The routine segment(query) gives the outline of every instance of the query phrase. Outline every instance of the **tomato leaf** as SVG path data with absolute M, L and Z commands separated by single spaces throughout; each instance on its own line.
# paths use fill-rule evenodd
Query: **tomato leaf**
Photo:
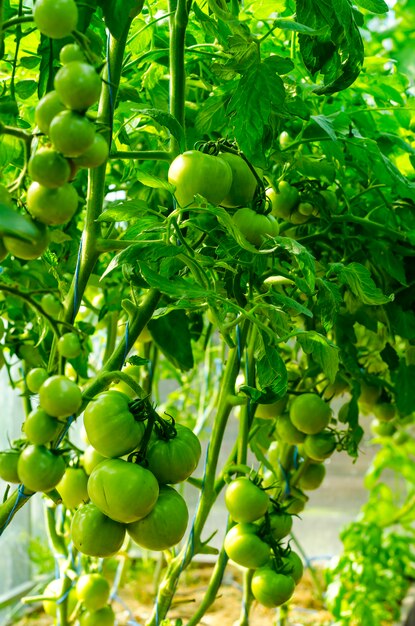
M 260 339 L 256 365 L 257 385 L 265 397 L 264 400 L 267 401 L 267 396 L 272 396 L 272 401 L 282 397 L 286 394 L 288 381 L 287 370 L 285 364 L 276 347 L 269 345 L 269 336 L 262 331 L 260 333 Z
M 116 39 L 119 39 L 123 33 L 130 20 L 129 13 L 136 10 L 138 15 L 144 3 L 142 0 L 99 0 L 98 5 L 102 8 L 104 15 L 105 23 L 112 36 Z
M 340 284 L 347 286 L 353 294 L 360 299 L 362 303 L 369 305 L 376 305 L 385 304 L 393 300 L 393 294 L 389 296 L 384 295 L 380 289 L 375 284 L 368 269 L 359 263 L 353 263 L 345 266 L 341 263 L 335 263 L 331 265 L 328 275 L 337 275 Z
M 173 137 L 177 140 L 181 152 L 185 150 L 186 144 L 184 129 L 174 116 L 167 112 L 159 109 L 151 108 L 140 110 L 140 114 L 148 116 L 162 126 L 168 129 Z
M 144 211 L 148 210 L 148 205 L 144 200 L 134 199 L 135 200 L 121 201 L 110 203 L 109 208 L 106 208 L 96 221 L 103 222 L 113 222 L 128 221 L 142 217 Z
M 414 384 L 415 374 L 415 365 L 406 365 L 405 360 L 401 358 L 399 368 L 396 372 L 395 379 L 395 389 L 396 405 L 399 411 L 404 415 L 410 415 L 415 405 L 415 388 Z
M 320 278 L 315 281 L 318 289 L 317 308 L 320 316 L 321 322 L 326 332 L 329 332 L 333 326 L 337 316 L 337 312 L 339 307 L 342 302 L 342 298 L 339 287 L 335 284 Z
M 182 310 L 174 310 L 169 312 L 161 317 L 149 321 L 147 325 L 151 333 L 153 340 L 169 361 L 176 367 L 183 371 L 191 370 L 194 364 L 191 340 L 191 334 L 189 330 L 189 322 L 185 312 Z
M 356 4 L 361 7 L 373 13 L 380 14 L 389 12 L 389 7 L 384 0 L 356 0 Z
M 306 354 L 312 355 L 314 361 L 319 364 L 330 382 L 334 382 L 337 373 L 339 368 L 339 351 L 338 347 L 322 335 L 314 331 L 305 331 L 297 335 L 297 340 Z

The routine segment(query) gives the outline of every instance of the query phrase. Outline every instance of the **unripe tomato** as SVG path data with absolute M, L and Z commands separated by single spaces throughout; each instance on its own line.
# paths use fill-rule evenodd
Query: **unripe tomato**
M 50 316 L 54 318 L 58 317 L 62 310 L 62 304 L 53 294 L 50 293 L 43 295 L 40 302 L 42 307 L 46 313 Z
M 55 618 L 57 617 L 58 607 L 58 602 L 63 596 L 64 578 L 53 580 L 47 585 L 43 592 L 45 599 L 42 603 L 44 612 L 48 615 Z M 68 596 L 68 616 L 74 611 L 77 601 L 74 587 L 71 587 Z
M 376 403 L 373 407 L 373 412 L 377 419 L 385 422 L 393 420 L 396 416 L 396 407 L 394 404 L 387 402 Z
M 252 522 L 265 515 L 269 505 L 269 498 L 266 492 L 256 485 L 248 477 L 238 477 L 228 484 L 225 493 L 225 504 L 233 520 L 237 522 Z
M 62 186 L 69 180 L 70 172 L 70 167 L 68 161 L 59 153 L 55 149 L 45 147 L 38 150 L 34 156 L 29 160 L 28 167 L 28 173 L 31 178 L 45 187 L 54 188 Z
M 280 606 L 289 600 L 293 594 L 295 589 L 295 582 L 293 578 L 287 575 L 276 573 L 272 568 L 265 566 L 256 570 L 251 581 L 251 590 L 256 600 L 266 607 L 273 608 Z
M 257 408 L 255 412 L 255 417 L 258 417 L 262 419 L 273 419 L 279 416 L 285 410 L 288 400 L 288 395 L 287 395 L 272 403 L 268 404 L 258 404 Z
M 37 232 L 36 236 L 30 241 L 26 241 L 10 236 L 4 236 L 3 241 L 5 246 L 10 253 L 17 258 L 25 260 L 34 260 L 41 256 L 47 248 L 49 244 L 49 236 L 45 225 L 35 221 L 31 221 Z
M 291 445 L 295 445 L 304 441 L 306 435 L 297 428 L 295 427 L 290 418 L 288 414 L 283 414 L 278 417 L 276 425 L 276 431 L 279 437 L 282 441 Z
M 72 61 L 62 66 L 58 71 L 54 80 L 54 86 L 61 100 L 67 108 L 77 111 L 83 111 L 97 102 L 100 96 L 101 88 L 101 80 L 94 67 L 89 63 L 82 61 Z
M 304 451 L 310 459 L 321 462 L 330 457 L 336 447 L 336 441 L 334 433 L 330 431 L 322 431 L 317 434 L 311 435 L 307 435 L 303 445 L 304 447 Z
M 324 479 L 326 472 L 325 466 L 321 463 L 316 463 L 308 466 L 300 477 L 298 482 L 298 486 L 303 490 L 313 490 L 318 489 L 321 485 Z
M 177 435 L 172 439 L 167 440 L 161 439 L 156 439 L 149 447 L 147 454 L 148 469 L 153 473 L 161 484 L 173 484 L 184 481 L 193 473 L 197 466 L 201 455 L 201 446 L 199 440 L 192 430 L 180 424 L 175 424 Z
M 91 500 L 101 511 L 113 520 L 123 523 L 130 523 L 138 520 L 148 515 L 155 505 L 159 494 L 159 488 L 156 478 L 150 471 L 139 465 L 119 459 L 107 459 L 96 466 L 88 479 L 88 493 Z
M 270 556 L 270 546 L 257 536 L 258 528 L 255 524 L 242 523 L 236 525 L 228 531 L 225 537 L 224 544 L 224 548 L 229 558 L 241 566 L 249 568 L 257 568 L 263 566 L 268 560 Z
M 0 478 L 5 481 L 11 483 L 19 483 L 20 481 L 17 469 L 20 452 L 19 450 L 9 449 L 11 450 L 0 451 Z
M 387 422 L 381 421 L 377 418 L 374 418 L 370 424 L 370 429 L 375 436 L 382 436 L 388 437 L 393 435 L 396 431 L 395 425 L 391 422 Z
M 78 508 L 74 514 L 71 526 L 71 535 L 73 543 L 77 550 L 89 556 L 106 557 L 113 555 L 119 551 L 123 543 L 125 536 L 125 526 L 111 519 L 102 513 L 93 503 L 89 503 Z
M 93 143 L 95 135 L 95 129 L 93 124 L 85 117 L 73 111 L 65 110 L 56 115 L 50 123 L 49 131 L 50 137 L 55 148 L 64 155 L 68 157 L 78 157 L 90 147 Z
M 108 141 L 100 133 L 96 133 L 93 142 L 89 148 L 79 156 L 74 159 L 74 162 L 77 167 L 92 168 L 100 166 L 107 160 L 109 153 Z
M 82 49 L 78 44 L 74 43 L 69 43 L 62 47 L 59 54 L 59 59 L 62 65 L 64 65 L 73 61 L 78 61 L 85 62 L 85 57 L 84 53 Z
M 171 184 L 175 185 L 175 196 L 178 203 L 181 207 L 186 207 L 192 203 L 196 194 L 203 196 L 208 202 L 214 205 L 219 205 L 229 192 L 232 182 L 232 171 L 229 163 L 218 157 L 202 153 L 196 150 L 190 150 L 176 157 L 171 164 L 168 173 L 168 179 Z
M 72 332 L 68 332 L 61 336 L 58 341 L 57 346 L 58 351 L 61 356 L 68 359 L 73 359 L 77 357 L 81 354 L 81 343 L 78 335 Z
M 159 495 L 156 504 L 148 515 L 142 519 L 128 525 L 127 531 L 133 540 L 140 546 L 149 550 L 166 550 L 176 545 L 183 537 L 187 527 L 189 514 L 186 503 L 182 496 L 173 488 L 165 485 L 160 487 Z
M 68 417 L 77 413 L 82 403 L 82 396 L 81 391 L 77 384 L 69 379 L 65 376 L 56 375 L 47 379 L 43 384 L 39 390 L 39 398 L 40 406 L 50 415 L 61 418 Z
M 80 626 L 113 626 L 115 623 L 115 615 L 113 610 L 110 606 L 106 606 L 94 611 L 86 611 L 81 614 L 79 622 Z
M 89 404 L 84 413 L 84 424 L 88 439 L 93 447 L 101 454 L 107 457 L 118 457 L 130 453 L 139 446 L 145 430 L 144 424 L 135 420 L 133 415 L 129 410 L 128 404 L 130 399 L 125 394 L 111 390 L 100 394 Z
M 54 453 L 43 445 L 30 445 L 24 449 L 20 455 L 17 468 L 20 481 L 26 488 L 34 492 L 39 491 L 47 492 L 57 486 L 65 471 L 65 463 L 62 457 Z
M 298 584 L 302 578 L 304 570 L 304 566 L 301 558 L 295 551 L 291 550 L 287 556 L 282 557 L 283 564 L 287 574 L 293 578 L 295 583 Z
M 57 484 L 56 488 L 62 499 L 63 503 L 66 508 L 72 509 L 77 507 L 84 502 L 87 502 L 89 498 L 87 489 L 88 477 L 84 469 L 80 468 L 68 467 L 59 483 Z
M 46 444 L 53 440 L 62 426 L 57 420 L 46 413 L 42 408 L 38 407 L 30 412 L 23 423 L 22 428 L 29 442 L 33 444 Z
M 118 380 L 120 381 L 110 386 L 112 390 L 117 391 L 122 393 L 126 395 L 131 399 L 135 398 L 137 394 L 134 391 L 127 383 L 122 380 Z M 122 372 L 131 376 L 138 384 L 143 369 L 139 366 L 129 365 L 123 368 Z
M 281 180 L 278 185 L 278 192 L 271 188 L 266 189 L 266 194 L 271 201 L 272 213 L 274 216 L 285 220 L 289 220 L 291 213 L 297 205 L 299 198 L 299 193 L 296 187 L 291 186 L 287 181 Z
M 32 217 L 36 219 L 40 222 L 47 225 L 59 225 L 64 224 L 72 218 L 78 206 L 78 195 L 74 187 L 70 183 L 66 183 L 59 187 L 53 189 L 45 187 L 37 182 L 33 182 L 30 186 L 27 193 L 27 204 L 28 210 Z
M 247 241 L 259 248 L 268 238 L 277 236 L 279 232 L 279 227 L 278 223 L 272 215 L 264 215 L 257 213 L 249 207 L 243 207 L 245 208 L 238 209 L 232 217 L 233 221 Z
M 251 206 L 257 185 L 257 180 L 250 168 L 243 158 L 234 154 L 225 152 L 220 154 L 220 158 L 225 161 L 230 165 L 232 173 L 232 183 L 229 191 L 221 202 L 221 206 L 232 208 L 242 206 Z M 257 171 L 260 177 L 262 174 L 261 170 Z
M 29 371 L 26 377 L 26 383 L 29 390 L 33 393 L 38 393 L 41 386 L 49 376 L 45 368 L 39 367 L 38 368 L 34 368 Z
M 65 110 L 65 105 L 60 100 L 56 91 L 52 90 L 40 99 L 35 110 L 35 121 L 41 132 L 47 135 L 49 134 L 49 128 L 52 121 L 59 113 Z
M 315 209 L 313 205 L 309 202 L 299 202 L 297 209 L 298 213 L 300 213 L 302 216 L 309 217 L 313 214 Z
M 66 37 L 70 35 L 72 31 L 76 29 L 78 18 L 78 9 L 74 0 L 36 0 L 33 10 L 33 17 L 35 24 L 41 33 L 53 39 L 58 39 Z
M 271 533 L 273 537 L 276 541 L 279 541 L 288 535 L 291 531 L 293 523 L 292 515 L 285 512 L 276 512 L 269 515 L 270 529 Z
M 285 508 L 286 512 L 293 515 L 299 513 L 304 510 L 306 504 L 309 498 L 300 490 L 296 488 L 291 488 L 290 496 L 286 499 L 285 504 Z
M 89 476 L 91 474 L 93 469 L 102 461 L 106 460 L 107 458 L 99 453 L 92 445 L 88 445 L 83 454 L 83 465 L 86 472 Z
M 105 577 L 98 573 L 93 573 L 80 576 L 76 584 L 76 592 L 78 600 L 90 611 L 95 611 L 105 607 L 109 601 L 110 593 L 110 585 Z
M 330 406 L 316 394 L 312 393 L 304 393 L 295 397 L 290 406 L 290 417 L 291 421 L 296 428 L 302 432 L 308 434 L 315 434 L 321 431 L 329 425 L 332 412 Z

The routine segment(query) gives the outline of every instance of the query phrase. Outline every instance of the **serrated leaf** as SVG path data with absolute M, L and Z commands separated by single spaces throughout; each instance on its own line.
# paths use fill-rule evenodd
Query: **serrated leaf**
M 180 151 L 183 152 L 186 147 L 186 143 L 184 129 L 174 116 L 167 112 L 159 109 L 151 108 L 140 110 L 140 114 L 148 116 L 162 126 L 168 129 L 172 135 L 178 142 Z
M 140 263 L 140 272 L 147 283 L 152 287 L 158 289 L 163 293 L 171 297 L 180 299 L 182 297 L 201 299 L 206 300 L 208 293 L 205 289 L 186 279 L 180 277 L 176 277 L 172 280 L 165 277 L 151 269 L 146 263 Z
M 393 299 L 393 295 L 389 296 L 384 295 L 382 291 L 376 286 L 367 268 L 359 263 L 351 263 L 346 266 L 340 263 L 331 264 L 329 275 L 337 275 L 340 283 L 348 287 L 353 294 L 364 304 L 371 305 L 379 305 L 388 303 Z
M 381 14 L 386 13 L 390 10 L 388 6 L 384 0 L 356 0 L 356 4 L 361 7 L 371 12 L 377 14 Z
M 166 357 L 176 367 L 183 371 L 187 371 L 193 368 L 194 362 L 191 341 L 191 334 L 189 328 L 189 322 L 185 312 L 182 310 L 174 310 L 161 317 L 149 321 L 147 326 L 151 333 L 153 340 Z
M 334 129 L 332 120 L 323 115 L 313 115 L 309 117 L 319 126 L 319 127 L 323 129 L 328 136 L 334 141 L 338 140 L 337 139 L 336 133 Z
M 148 210 L 148 205 L 145 201 L 138 199 L 117 202 L 110 204 L 109 208 L 105 209 L 99 217 L 97 221 L 102 222 L 117 222 L 140 218 L 144 212 Z
M 297 340 L 306 354 L 312 355 L 314 361 L 319 364 L 330 382 L 334 382 L 337 373 L 339 368 L 339 350 L 337 346 L 331 342 L 325 337 L 314 331 L 305 331 L 297 335 Z
M 322 325 L 327 333 L 333 327 L 339 307 L 343 300 L 340 291 L 339 287 L 335 284 L 320 278 L 317 278 L 316 285 L 318 289 L 317 306 L 320 316 Z
M 135 172 L 135 176 L 139 182 L 148 187 L 153 188 L 159 188 L 164 189 L 172 193 L 174 192 L 174 186 L 169 183 L 165 180 L 159 178 L 153 175 L 146 171 L 137 169 Z
M 288 378 L 286 366 L 276 347 L 269 344 L 269 337 L 261 330 L 260 337 L 260 345 L 257 356 L 256 367 L 256 379 L 258 388 L 267 396 L 272 396 L 273 400 L 283 397 L 287 393 Z

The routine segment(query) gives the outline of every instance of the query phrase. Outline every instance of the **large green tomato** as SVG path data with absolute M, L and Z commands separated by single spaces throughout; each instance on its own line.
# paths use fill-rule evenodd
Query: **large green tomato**
M 222 206 L 230 208 L 250 206 L 252 203 L 257 185 L 257 180 L 247 163 L 240 156 L 230 153 L 220 153 L 220 158 L 225 161 L 230 165 L 232 172 L 232 182 L 230 190 L 221 202 Z M 259 177 L 262 173 L 261 170 L 258 170 Z
M 64 105 L 60 100 L 56 91 L 52 90 L 40 99 L 35 110 L 35 120 L 41 132 L 48 135 L 51 122 L 60 112 L 66 110 Z
M 272 403 L 268 404 L 258 404 L 255 413 L 255 417 L 258 417 L 262 419 L 273 419 L 279 416 L 285 410 L 288 400 L 288 394 Z
M 269 505 L 269 498 L 266 492 L 256 485 L 248 477 L 239 477 L 230 482 L 225 491 L 225 504 L 233 520 L 237 522 L 252 522 L 265 515 Z
M 38 150 L 34 156 L 29 160 L 28 167 L 28 174 L 32 179 L 44 187 L 53 188 L 59 187 L 65 184 L 69 179 L 71 173 L 71 169 L 67 160 L 59 153 L 55 149 L 45 147 Z
M 324 479 L 326 472 L 325 466 L 321 463 L 314 463 L 309 465 L 301 475 L 298 482 L 298 486 L 303 490 L 313 490 L 318 489 L 321 485 Z
M 110 595 L 110 585 L 105 577 L 98 573 L 93 573 L 80 576 L 76 584 L 76 592 L 78 600 L 90 611 L 95 611 L 105 607 L 108 603 Z
M 49 236 L 45 225 L 35 221 L 31 221 L 36 230 L 36 236 L 30 241 L 26 241 L 10 236 L 4 236 L 3 241 L 6 248 L 11 254 L 17 258 L 25 260 L 34 260 L 41 256 L 47 248 L 49 244 Z
M 62 457 L 54 453 L 43 445 L 29 445 L 21 452 L 18 462 L 17 469 L 20 481 L 26 488 L 34 492 L 38 491 L 47 492 L 57 486 L 65 471 L 65 463 Z
M 17 469 L 20 452 L 19 450 L 9 449 L 11 450 L 0 451 L 0 478 L 5 481 L 11 483 L 19 483 L 20 481 Z
M 247 241 L 259 248 L 268 238 L 277 236 L 279 232 L 279 225 L 275 218 L 271 215 L 265 215 L 257 213 L 253 209 L 246 207 L 238 209 L 232 217 L 233 221 Z
M 49 415 L 41 408 L 38 407 L 29 413 L 23 423 L 22 428 L 27 438 L 30 443 L 40 445 L 49 443 L 54 439 L 62 425 L 57 419 Z
M 272 188 L 268 188 L 266 191 L 266 196 L 271 200 L 272 215 L 288 221 L 292 212 L 295 208 L 299 200 L 299 193 L 296 187 L 291 186 L 287 181 L 282 180 L 279 183 L 277 192 Z
M 109 390 L 100 394 L 89 404 L 84 413 L 84 424 L 89 442 L 101 455 L 108 457 L 118 457 L 129 453 L 138 447 L 142 439 L 145 428 L 143 422 L 136 421 L 128 406 L 130 398 L 121 392 Z
M 174 546 L 182 539 L 187 527 L 189 514 L 186 503 L 182 496 L 174 489 L 168 486 L 161 485 L 158 500 L 149 514 L 142 519 L 127 526 L 127 531 L 133 540 L 140 546 L 149 550 L 165 550 Z
M 193 473 L 197 466 L 201 455 L 201 446 L 199 440 L 192 430 L 180 424 L 175 424 L 177 435 L 172 439 L 167 440 L 161 439 L 156 439 L 149 447 L 147 454 L 148 469 L 153 473 L 161 484 L 173 484 L 184 481 Z
M 65 110 L 56 115 L 50 123 L 49 131 L 50 137 L 55 148 L 64 155 L 68 157 L 77 157 L 84 153 L 94 142 L 95 132 L 94 125 L 85 117 L 73 111 Z
M 60 39 L 68 36 L 76 29 L 78 18 L 78 9 L 74 0 L 36 0 L 33 10 L 33 18 L 36 26 L 42 34 L 54 39 Z
M 171 184 L 175 185 L 175 196 L 178 203 L 181 207 L 186 207 L 192 203 L 196 194 L 203 196 L 208 202 L 214 205 L 219 205 L 229 192 L 232 182 L 232 171 L 230 165 L 220 157 L 210 155 L 194 150 L 190 150 L 176 157 L 171 164 L 168 173 L 168 179 Z
M 57 73 L 54 80 L 54 86 L 61 100 L 67 108 L 78 111 L 83 111 L 97 102 L 100 96 L 101 88 L 101 80 L 94 67 L 88 63 L 83 61 L 71 61 L 60 68 Z
M 295 581 L 291 576 L 277 573 L 270 567 L 265 566 L 260 568 L 255 571 L 251 582 L 251 590 L 256 600 L 263 605 L 270 608 L 274 608 L 280 606 L 289 600 L 293 594 L 295 589 Z
M 152 472 L 137 464 L 118 459 L 108 459 L 96 465 L 88 480 L 88 493 L 91 500 L 104 514 L 116 521 L 123 523 L 130 523 L 138 520 L 148 515 L 155 505 L 159 494 L 159 485 Z
M 77 167 L 94 168 L 100 166 L 107 160 L 109 153 L 109 147 L 108 142 L 101 133 L 96 133 L 92 145 L 84 152 L 73 160 Z
M 86 611 L 80 615 L 79 626 L 114 626 L 115 622 L 115 615 L 113 610 L 110 606 L 106 606 L 94 611 Z
M 39 184 L 38 182 L 33 182 L 30 186 L 27 193 L 27 204 L 28 210 L 32 217 L 36 219 L 40 222 L 47 225 L 61 225 L 69 221 L 74 215 L 78 205 L 78 195 L 74 187 L 70 183 L 66 183 L 59 187 L 52 189 Z
M 278 417 L 276 425 L 276 431 L 278 436 L 284 443 L 288 443 L 290 445 L 297 445 L 298 443 L 302 443 L 305 439 L 306 435 L 295 427 L 290 418 L 288 414 L 283 414 Z
M 71 526 L 71 534 L 73 543 L 77 550 L 89 556 L 106 557 L 111 556 L 119 551 L 123 543 L 126 531 L 124 525 L 111 519 L 105 515 L 92 503 L 88 503 L 78 508 L 74 514 Z
M 321 462 L 330 457 L 336 447 L 336 439 L 334 433 L 330 431 L 323 431 L 313 435 L 307 435 L 303 445 L 305 454 L 312 460 Z
M 56 375 L 47 379 L 39 389 L 39 398 L 40 406 L 50 415 L 54 417 L 63 418 L 76 414 L 80 408 L 82 403 L 82 394 L 80 389 L 77 384 L 65 376 Z
M 239 565 L 249 568 L 257 568 L 263 566 L 268 560 L 270 556 L 270 546 L 266 543 L 257 535 L 258 528 L 255 524 L 244 523 L 233 526 L 226 534 L 224 542 L 224 548 L 229 558 Z
M 88 476 L 83 468 L 68 467 L 66 470 L 64 475 L 56 487 L 56 488 L 62 499 L 64 506 L 69 509 L 74 509 L 89 499 L 87 490 Z
M 290 406 L 290 418 L 293 425 L 302 432 L 308 434 L 315 434 L 321 431 L 328 426 L 332 413 L 330 406 L 319 395 L 312 393 L 304 393 L 295 397 Z
M 63 596 L 64 578 L 53 580 L 47 585 L 43 592 L 44 599 L 42 603 L 45 613 L 50 616 L 56 618 L 58 610 L 58 602 Z M 75 588 L 71 587 L 69 591 L 67 605 L 69 615 L 73 612 L 77 603 Z

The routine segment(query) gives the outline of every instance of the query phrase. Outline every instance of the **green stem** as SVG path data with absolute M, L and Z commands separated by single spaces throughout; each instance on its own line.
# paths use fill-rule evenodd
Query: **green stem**
M 249 626 L 249 613 L 252 602 L 251 583 L 254 572 L 254 570 L 250 569 L 245 569 L 243 575 L 243 592 L 240 619 L 236 622 L 236 626 Z
M 33 17 L 32 15 L 29 15 L 25 16 L 21 16 L 13 18 L 4 22 L 1 28 L 1 32 L 5 31 L 10 28 L 14 28 L 15 26 L 20 25 L 24 23 L 32 23 L 33 21 Z
M 185 129 L 185 84 L 186 80 L 185 69 L 185 37 L 190 8 L 187 0 L 169 0 L 170 22 L 170 41 L 169 45 L 170 55 L 170 90 L 169 94 L 170 98 L 169 108 L 170 112 Z M 179 147 L 177 141 L 172 136 L 171 141 L 171 151 L 173 154 L 178 152 Z
M 146 160 L 150 160 L 154 161 L 159 160 L 166 161 L 170 162 L 174 157 L 170 152 L 166 151 L 116 151 L 118 152 L 111 153 L 109 157 L 111 159 L 125 159 Z

